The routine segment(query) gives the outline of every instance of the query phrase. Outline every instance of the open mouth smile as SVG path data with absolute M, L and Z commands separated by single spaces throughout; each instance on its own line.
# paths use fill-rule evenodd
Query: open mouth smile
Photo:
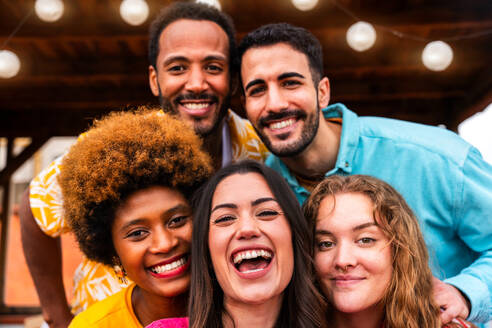
M 255 248 L 253 249 L 244 249 L 237 252 L 233 253 L 231 257 L 231 261 L 234 267 L 240 276 L 247 278 L 256 278 L 266 273 L 270 267 L 271 262 L 274 255 L 272 251 L 267 249 L 261 248 Z
M 188 254 L 185 254 L 160 263 L 156 265 L 149 267 L 148 269 L 152 275 L 161 278 L 167 278 L 177 276 L 188 270 L 190 263 Z

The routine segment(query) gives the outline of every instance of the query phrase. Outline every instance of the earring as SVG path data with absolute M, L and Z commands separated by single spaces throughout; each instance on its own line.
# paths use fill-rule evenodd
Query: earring
M 126 272 L 122 265 L 121 264 L 120 260 L 116 257 L 114 257 L 113 260 L 113 269 L 118 279 L 121 284 L 127 284 L 128 282 L 128 280 L 126 278 Z

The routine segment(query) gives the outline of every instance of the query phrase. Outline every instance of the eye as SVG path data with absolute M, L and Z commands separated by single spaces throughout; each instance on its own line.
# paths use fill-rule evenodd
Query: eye
M 273 219 L 280 215 L 280 212 L 275 210 L 267 209 L 263 209 L 265 210 L 260 210 L 256 215 L 262 219 Z
M 289 88 L 293 88 L 301 84 L 301 82 L 297 80 L 285 80 L 287 81 L 283 81 L 282 85 L 285 87 Z
M 258 86 L 250 89 L 248 93 L 248 96 L 258 96 L 266 90 L 266 87 L 264 86 Z
M 214 74 L 218 74 L 222 72 L 223 72 L 223 67 L 217 64 L 208 64 L 205 69 L 210 73 Z
M 335 246 L 335 244 L 333 241 L 327 240 L 317 241 L 317 247 L 319 251 L 324 251 L 329 250 Z
M 176 216 L 172 218 L 167 222 L 167 226 L 170 228 L 178 228 L 184 226 L 188 221 L 190 217 L 191 216 L 185 215 L 181 216 Z
M 376 239 L 368 237 L 363 237 L 359 239 L 358 238 L 357 243 L 364 246 L 369 245 L 370 245 L 376 242 Z
M 166 70 L 172 74 L 178 74 L 184 71 L 186 66 L 182 65 L 174 64 L 176 65 L 169 66 Z
M 227 225 L 232 223 L 236 218 L 232 215 L 223 215 L 213 220 L 213 223 L 219 225 Z
M 142 240 L 148 235 L 148 231 L 144 229 L 134 229 L 126 234 L 124 238 L 124 239 L 128 239 L 132 241 L 138 241 Z

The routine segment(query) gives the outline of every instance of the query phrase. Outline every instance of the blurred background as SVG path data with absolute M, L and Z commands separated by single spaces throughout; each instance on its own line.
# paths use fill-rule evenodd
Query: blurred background
M 30 180 L 55 158 L 65 152 L 78 134 L 87 128 L 92 120 L 110 111 L 145 104 L 158 104 L 148 86 L 147 36 L 149 24 L 160 9 L 173 1 L 156 0 L 0 0 L 0 194 L 2 201 L 0 205 L 0 323 L 7 325 L 21 322 L 26 315 L 39 313 L 37 297 L 22 255 L 17 208 L 20 196 Z M 492 78 L 492 2 L 488 0 L 391 0 L 220 0 L 208 1 L 230 15 L 235 22 L 238 41 L 249 31 L 266 23 L 287 22 L 310 29 L 322 43 L 324 51 L 324 69 L 331 82 L 331 102 L 343 102 L 357 114 L 390 117 L 438 126 L 455 131 L 479 148 L 485 158 L 492 163 Z M 72 275 L 80 256 L 73 239 L 69 236 L 63 239 L 65 283 L 69 294 Z M 232 109 L 244 116 L 239 94 L 232 98 Z

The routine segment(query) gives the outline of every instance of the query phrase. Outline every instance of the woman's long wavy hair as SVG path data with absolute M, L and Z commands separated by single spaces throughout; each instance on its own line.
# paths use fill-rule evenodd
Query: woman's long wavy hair
M 417 219 L 403 197 L 390 185 L 376 178 L 362 175 L 353 175 L 351 176 L 331 176 L 322 181 L 315 189 L 304 205 L 304 213 L 310 225 L 313 235 L 316 227 L 316 222 L 321 201 L 327 197 L 332 197 L 337 194 L 346 193 L 359 193 L 368 196 L 372 201 L 374 208 L 374 217 L 386 237 L 390 240 L 393 259 L 393 272 L 390 283 L 382 300 L 384 307 L 384 319 L 386 327 L 397 328 L 440 328 L 439 307 L 433 302 L 432 293 L 432 274 L 428 264 L 428 255 L 426 247 Z M 314 250 L 314 239 L 311 244 Z M 327 313 L 331 312 L 335 309 L 329 309 Z
M 294 270 L 293 275 L 284 293 L 281 309 L 274 327 L 296 327 L 300 328 L 325 327 L 323 301 L 313 282 L 314 276 L 310 245 L 309 241 L 312 239 L 311 232 L 294 195 L 285 181 L 273 170 L 259 163 L 252 161 L 244 161 L 222 168 L 212 177 L 197 196 L 193 225 L 191 275 L 191 295 L 189 304 L 190 328 L 216 328 L 223 327 L 223 315 L 227 315 L 223 302 L 224 294 L 218 282 L 212 266 L 208 240 L 211 209 L 213 195 L 219 183 L 229 176 L 236 174 L 258 173 L 264 178 L 273 194 L 283 211 L 291 229 L 294 258 Z

